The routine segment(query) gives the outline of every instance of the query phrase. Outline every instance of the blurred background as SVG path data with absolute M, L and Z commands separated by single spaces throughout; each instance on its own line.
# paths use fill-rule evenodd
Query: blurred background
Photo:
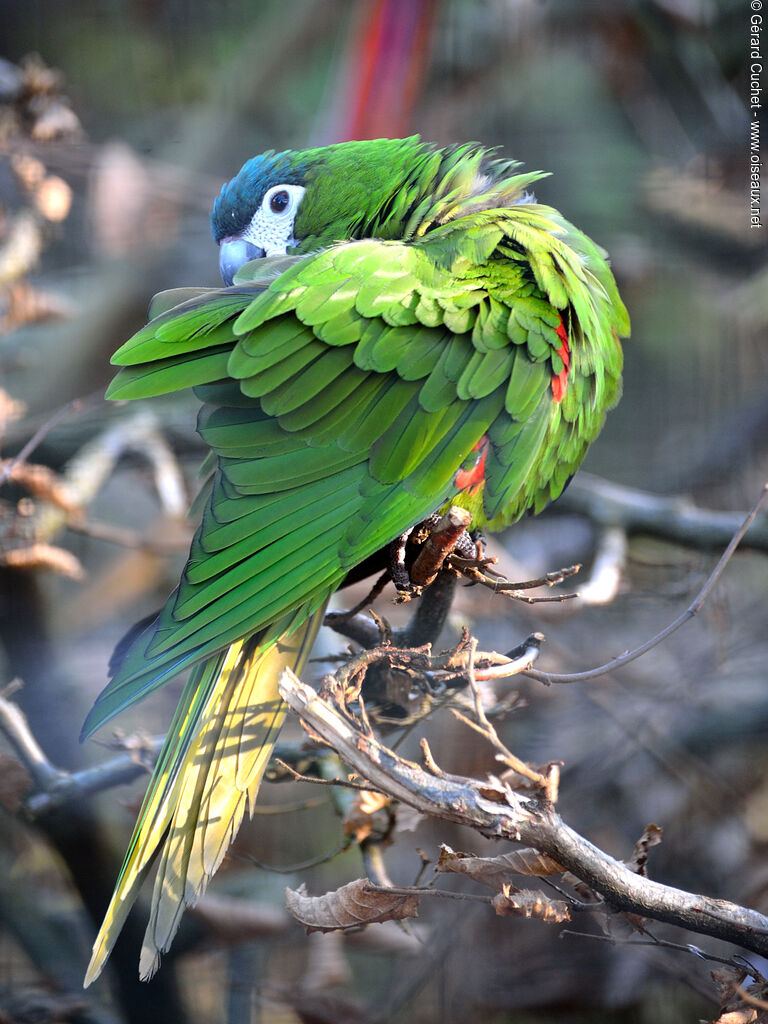
M 143 324 L 150 295 L 166 287 L 218 284 L 217 254 L 207 222 L 214 196 L 247 158 L 263 150 L 414 133 L 440 144 L 476 140 L 553 174 L 536 191 L 608 249 L 632 321 L 623 398 L 584 467 L 613 484 L 736 514 L 750 507 L 768 476 L 768 273 L 764 228 L 750 230 L 748 210 L 748 9 L 743 0 L 356 0 L 68 0 L 0 1 L 0 456 L 29 452 L 0 491 L 0 679 L 52 766 L 69 772 L 131 753 L 139 765 L 175 707 L 176 683 L 82 747 L 76 742 L 82 719 L 104 682 L 110 650 L 131 623 L 156 608 L 176 582 L 190 534 L 184 515 L 202 453 L 191 398 L 112 406 L 102 400 L 112 351 Z M 307 870 L 290 869 L 340 845 L 340 822 L 324 792 L 296 785 L 264 786 L 263 812 L 243 831 L 198 913 L 188 917 L 156 980 L 139 986 L 136 967 L 144 910 L 129 924 L 106 976 L 85 994 L 79 987 L 95 929 L 111 891 L 147 776 L 77 801 L 32 802 L 46 767 L 32 780 L 5 736 L 0 734 L 0 1022 L 445 1021 L 675 1024 L 720 1016 L 714 963 L 679 951 L 623 944 L 630 935 L 617 924 L 616 944 L 567 935 L 542 922 L 495 918 L 487 906 L 436 900 L 409 931 L 376 925 L 356 941 L 310 941 L 281 914 L 285 884 L 321 893 L 363 874 L 355 849 Z M 738 553 L 699 616 L 665 644 L 616 674 L 578 685 L 546 688 L 520 677 L 516 709 L 499 728 L 516 754 L 536 764 L 563 761 L 560 811 L 569 824 L 621 859 L 652 820 L 665 829 L 649 870 L 659 880 L 768 911 L 768 685 L 768 542 L 765 524 Z M 539 520 L 527 520 L 495 541 L 508 576 L 521 579 L 582 560 L 586 598 L 560 605 L 521 606 L 462 589 L 444 638 L 447 646 L 468 623 L 486 650 L 508 650 L 536 628 L 548 636 L 539 667 L 564 672 L 592 667 L 654 635 L 693 600 L 731 532 L 714 517 L 680 531 L 674 504 L 638 526 L 642 495 L 610 491 L 626 501 L 616 507 L 586 478 Z M 489 855 L 503 851 L 462 830 L 421 822 L 384 852 L 393 881 L 408 885 L 441 843 Z M 444 713 L 428 726 L 432 750 L 446 771 L 471 774 L 493 771 L 492 752 Z M 729 958 L 735 949 L 656 925 L 654 935 Z M 396 623 L 402 615 L 385 594 L 376 610 Z M 321 650 L 343 650 L 341 638 L 326 635 Z M 258 868 L 253 861 L 289 868 L 288 876 Z

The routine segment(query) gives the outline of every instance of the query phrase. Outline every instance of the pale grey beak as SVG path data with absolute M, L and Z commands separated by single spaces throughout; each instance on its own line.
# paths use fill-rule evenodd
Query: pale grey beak
M 247 262 L 254 259 L 265 257 L 265 250 L 237 236 L 230 236 L 222 239 L 220 243 L 220 256 L 219 263 L 221 276 L 226 286 L 232 286 L 236 271 Z

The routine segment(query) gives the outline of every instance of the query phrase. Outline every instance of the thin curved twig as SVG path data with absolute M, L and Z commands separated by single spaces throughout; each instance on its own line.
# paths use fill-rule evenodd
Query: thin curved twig
M 556 674 L 533 669 L 524 669 L 522 673 L 545 684 L 566 684 L 593 679 L 611 672 L 637 659 L 665 640 L 699 612 L 757 515 L 760 508 L 768 496 L 768 482 L 762 488 L 760 495 L 738 529 L 734 534 L 712 572 L 688 608 L 671 623 L 652 638 L 632 650 L 625 653 L 598 667 L 580 672 Z
M 566 824 L 548 801 L 534 799 L 505 785 L 449 775 L 437 776 L 402 758 L 370 735 L 361 732 L 351 719 L 285 669 L 279 679 L 280 694 L 311 731 L 333 746 L 341 757 L 376 788 L 430 816 L 466 825 L 489 837 L 502 838 L 534 847 L 580 878 L 615 909 L 661 921 L 727 941 L 764 956 L 768 954 L 768 918 L 758 912 L 730 902 L 691 893 L 651 880 L 600 850 Z
M 41 425 L 15 456 L 8 461 L 0 471 L 0 487 L 8 480 L 16 467 L 27 459 L 41 443 L 50 431 L 71 413 L 80 411 L 95 400 L 104 401 L 103 392 L 97 392 L 84 397 L 77 397 L 53 412 Z

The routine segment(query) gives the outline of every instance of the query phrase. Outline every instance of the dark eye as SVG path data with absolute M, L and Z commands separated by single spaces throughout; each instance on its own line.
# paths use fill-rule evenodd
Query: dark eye
M 283 212 L 289 204 L 290 200 L 289 193 L 285 190 L 281 190 L 274 193 L 270 198 L 269 203 L 271 211 L 276 214 Z

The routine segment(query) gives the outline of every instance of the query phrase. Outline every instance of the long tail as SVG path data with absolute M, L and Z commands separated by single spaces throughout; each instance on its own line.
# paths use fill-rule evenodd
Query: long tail
M 286 665 L 300 673 L 322 620 L 324 609 L 320 609 L 291 634 L 266 648 L 263 633 L 235 643 L 226 650 L 193 669 L 184 690 L 149 785 L 109 907 L 95 943 L 84 983 L 85 988 L 98 977 L 163 840 L 152 897 L 151 911 L 140 958 L 140 977 L 145 981 L 155 972 L 177 929 L 183 911 L 203 893 L 240 826 L 246 807 L 252 812 L 261 779 L 287 711 L 277 691 L 277 678 Z

